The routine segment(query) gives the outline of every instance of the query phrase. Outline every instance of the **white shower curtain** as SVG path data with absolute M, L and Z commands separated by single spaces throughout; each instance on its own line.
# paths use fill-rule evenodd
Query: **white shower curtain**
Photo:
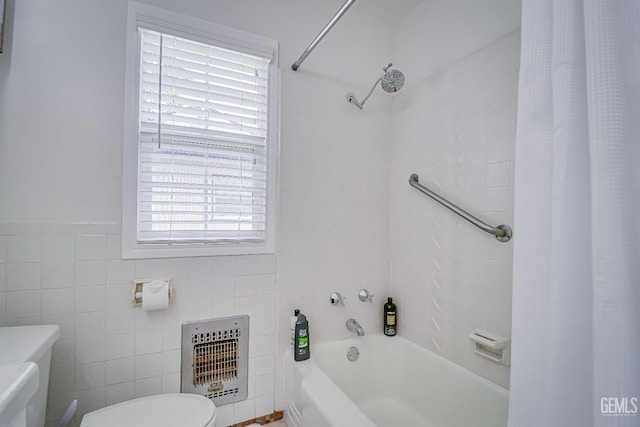
M 512 356 L 509 427 L 640 426 L 640 0 L 523 0 L 522 43 L 516 152 Z

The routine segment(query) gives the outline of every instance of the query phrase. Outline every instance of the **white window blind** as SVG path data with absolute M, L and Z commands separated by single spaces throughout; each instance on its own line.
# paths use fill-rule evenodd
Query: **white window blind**
M 271 58 L 263 58 L 146 29 L 140 29 L 141 46 L 139 116 L 137 240 L 143 243 L 225 243 L 260 242 L 266 240 L 267 202 L 268 69 Z

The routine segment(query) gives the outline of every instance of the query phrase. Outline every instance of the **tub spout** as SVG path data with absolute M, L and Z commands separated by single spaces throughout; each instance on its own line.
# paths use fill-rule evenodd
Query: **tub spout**
M 346 328 L 355 333 L 359 336 L 364 336 L 365 334 L 364 330 L 360 324 L 359 324 L 355 319 L 351 318 L 346 321 Z

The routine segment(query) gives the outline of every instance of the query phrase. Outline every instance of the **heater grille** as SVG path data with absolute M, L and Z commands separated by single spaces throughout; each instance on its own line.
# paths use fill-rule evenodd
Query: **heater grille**
M 232 379 L 237 377 L 237 361 L 238 357 L 237 350 L 238 344 L 236 339 L 194 345 L 194 359 L 193 363 L 194 379 L 195 385 L 200 385 Z
M 182 377 L 181 392 L 202 394 L 213 400 L 216 405 L 221 405 L 246 399 L 248 380 L 248 353 L 249 319 L 247 315 L 232 317 L 184 323 L 182 327 Z

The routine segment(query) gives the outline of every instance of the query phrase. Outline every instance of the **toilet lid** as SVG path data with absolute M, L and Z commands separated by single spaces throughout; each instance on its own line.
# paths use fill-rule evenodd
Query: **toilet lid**
M 85 414 L 80 427 L 112 427 L 116 426 L 123 427 L 205 427 L 212 426 L 216 415 L 216 408 L 212 401 L 204 396 L 191 394 L 179 394 L 175 393 L 151 396 L 127 401 Z

